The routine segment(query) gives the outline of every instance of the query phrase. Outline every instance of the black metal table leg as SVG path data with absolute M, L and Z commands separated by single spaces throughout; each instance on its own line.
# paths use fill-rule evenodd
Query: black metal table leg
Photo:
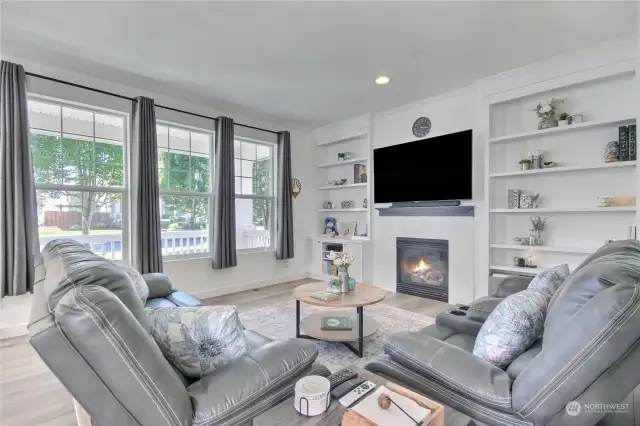
M 364 320 L 363 307 L 361 306 L 357 308 L 359 327 L 359 357 L 362 358 L 363 356 L 363 343 L 364 337 L 363 338 L 364 329 L 363 331 L 364 325 Z
M 300 301 L 298 300 L 296 300 L 296 338 L 299 338 L 300 336 Z

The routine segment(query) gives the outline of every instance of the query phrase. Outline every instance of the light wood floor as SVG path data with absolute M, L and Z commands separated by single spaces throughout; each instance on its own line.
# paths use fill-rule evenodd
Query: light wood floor
M 75 415 L 71 397 L 65 389 L 44 364 L 28 342 L 28 338 L 24 336 L 0 341 L 0 426 L 76 426 Z M 252 291 L 248 291 L 205 300 L 205 304 L 232 304 L 237 306 L 240 312 L 251 310 L 292 299 L 291 292 L 296 286 L 314 280 L 300 280 Z M 434 316 L 448 304 L 402 294 L 388 293 L 387 298 L 381 303 L 429 316 Z

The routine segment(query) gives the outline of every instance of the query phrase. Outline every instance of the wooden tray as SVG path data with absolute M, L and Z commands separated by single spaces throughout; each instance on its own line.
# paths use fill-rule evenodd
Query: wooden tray
M 384 386 L 389 390 L 406 397 L 414 401 L 419 405 L 423 407 L 431 410 L 430 415 L 421 421 L 420 426 L 444 426 L 444 407 L 440 404 L 425 397 L 402 387 L 394 383 L 388 382 Z M 368 420 L 353 410 L 348 410 L 343 414 L 342 426 L 394 426 L 392 425 L 378 425 Z

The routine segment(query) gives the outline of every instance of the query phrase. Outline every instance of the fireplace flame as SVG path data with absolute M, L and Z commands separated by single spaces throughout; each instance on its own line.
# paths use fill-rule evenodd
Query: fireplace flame
M 431 268 L 431 266 L 421 257 L 419 261 L 415 266 L 412 272 L 418 272 L 426 270 Z

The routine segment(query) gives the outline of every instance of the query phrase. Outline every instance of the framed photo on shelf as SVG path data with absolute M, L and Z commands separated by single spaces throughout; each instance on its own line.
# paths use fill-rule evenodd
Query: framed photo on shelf
M 341 221 L 339 224 L 338 230 L 340 238 L 341 237 L 345 237 L 349 238 L 356 234 L 357 226 L 357 222 L 351 222 Z

